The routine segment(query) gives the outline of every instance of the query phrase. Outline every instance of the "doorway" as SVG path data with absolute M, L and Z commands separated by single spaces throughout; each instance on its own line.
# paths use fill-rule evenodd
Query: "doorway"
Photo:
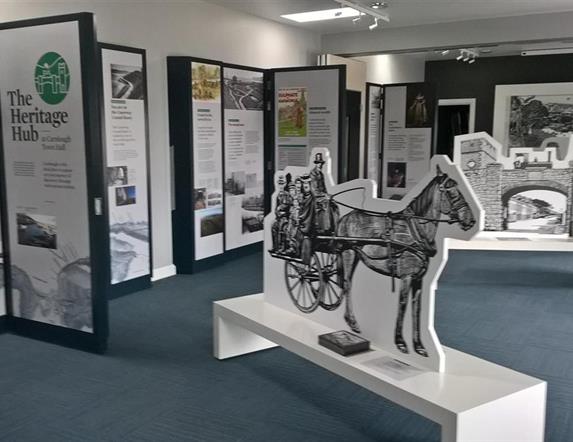
M 438 117 L 436 145 L 435 154 L 442 155 L 447 155 L 453 160 L 454 137 L 458 135 L 464 135 L 474 132 L 475 116 L 475 99 L 454 99 L 450 100 L 439 100 Z

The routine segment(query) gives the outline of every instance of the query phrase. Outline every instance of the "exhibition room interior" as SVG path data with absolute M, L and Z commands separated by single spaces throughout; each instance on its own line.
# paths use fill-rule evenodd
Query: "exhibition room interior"
M 573 440 L 573 114 L 573 2 L 569 0 L 158 0 L 0 1 L 0 232 L 2 273 L 0 281 L 0 441 L 419 441 L 564 442 Z

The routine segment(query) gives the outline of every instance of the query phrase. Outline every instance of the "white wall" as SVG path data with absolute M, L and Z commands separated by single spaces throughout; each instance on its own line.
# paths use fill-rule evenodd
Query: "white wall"
M 424 81 L 425 73 L 425 54 L 386 54 L 380 55 L 357 57 L 353 59 L 365 62 L 367 69 L 367 81 L 372 83 L 387 84 L 396 83 L 419 82 Z
M 429 48 L 452 47 L 469 47 L 481 44 L 491 44 L 552 39 L 570 40 L 571 36 L 571 24 L 573 20 L 573 11 L 564 13 L 542 14 L 524 16 L 454 22 L 411 27 L 395 28 L 384 28 L 374 31 L 366 31 L 351 33 L 328 34 L 322 37 L 322 51 L 337 54 L 351 54 L 356 55 L 403 50 L 412 51 Z
M 364 127 L 365 121 L 364 116 L 367 73 L 367 67 L 365 63 L 357 59 L 346 58 L 330 54 L 326 54 L 319 58 L 319 65 L 323 61 L 325 65 L 346 65 L 346 89 L 361 92 L 361 98 L 360 135 L 359 144 L 359 177 L 363 177 L 363 170 L 364 146 L 365 142 L 364 137 L 365 132 Z
M 153 242 L 153 257 L 155 269 L 165 269 L 172 265 L 172 245 L 168 119 L 166 60 L 167 55 L 183 55 L 201 57 L 264 68 L 273 67 L 315 65 L 320 46 L 320 36 L 316 34 L 262 19 L 198 0 L 189 0 L 185 2 L 130 0 L 107 2 L 95 0 L 87 1 L 44 1 L 35 2 L 13 1 L 2 1 L 0 8 L 0 22 L 51 15 L 85 11 L 95 13 L 99 41 L 143 48 L 147 50 L 148 71 L 152 202 Z

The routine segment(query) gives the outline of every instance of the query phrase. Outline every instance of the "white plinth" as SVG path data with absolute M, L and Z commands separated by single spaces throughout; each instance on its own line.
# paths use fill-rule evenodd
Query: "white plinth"
M 258 294 L 214 302 L 214 356 L 223 359 L 273 347 L 278 345 L 379 395 L 442 425 L 442 441 L 540 442 L 544 437 L 546 394 L 546 382 L 446 347 L 446 371 L 442 373 L 420 370 L 397 362 L 387 353 L 375 348 L 371 351 L 346 358 L 318 345 L 318 335 L 334 331 L 322 325 L 264 302 L 262 294 Z
M 500 232 L 484 231 L 476 235 L 473 239 L 468 241 L 452 239 L 447 239 L 448 249 L 472 250 L 522 251 L 563 252 L 569 252 L 573 251 L 573 239 L 567 235 L 557 235 L 537 234 L 513 232 Z

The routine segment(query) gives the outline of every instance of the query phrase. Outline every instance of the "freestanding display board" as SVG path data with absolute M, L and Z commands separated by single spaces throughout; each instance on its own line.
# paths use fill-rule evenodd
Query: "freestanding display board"
M 149 188 L 148 133 L 147 108 L 146 50 L 106 44 L 100 44 L 102 65 L 106 158 L 106 175 L 110 236 L 111 268 L 111 284 L 110 293 L 112 297 L 144 289 L 151 286 L 152 253 L 151 248 Z
M 189 273 L 215 264 L 232 257 L 258 250 L 262 239 L 265 152 L 264 73 L 261 69 L 227 64 L 217 61 L 185 57 L 168 57 L 170 137 L 173 153 L 174 186 L 173 235 L 174 260 L 178 273 Z
M 274 170 L 282 170 L 289 166 L 306 166 L 311 150 L 318 147 L 327 148 L 331 154 L 333 175 L 336 182 L 341 178 L 339 156 L 344 137 L 343 110 L 345 106 L 346 82 L 346 65 L 276 69 L 271 70 L 273 120 Z
M 224 134 L 225 206 L 225 249 L 230 250 L 262 241 L 263 237 L 264 203 L 264 124 L 265 120 L 264 109 L 264 71 L 239 66 L 223 65 Z
M 384 100 L 383 99 L 383 86 L 378 84 L 370 83 L 366 83 L 366 111 L 365 116 L 366 120 L 365 125 L 366 134 L 365 138 L 366 142 L 366 149 L 364 175 L 367 179 L 371 179 L 378 183 L 380 175 L 381 141 L 382 127 L 382 122 L 381 118 Z
M 384 100 L 382 148 L 381 192 L 382 198 L 401 199 L 413 188 L 428 171 L 432 153 L 433 133 L 436 103 L 434 89 L 427 83 L 390 84 L 384 87 Z
M 6 56 L 0 66 L 0 102 L 2 129 L 2 166 L 4 181 L 4 255 L 10 329 L 29 336 L 98 351 L 105 349 L 108 334 L 106 289 L 109 281 L 109 249 L 107 245 L 108 228 L 106 224 L 99 108 L 100 90 L 99 61 L 93 14 L 82 13 L 63 16 L 0 24 L 0 53 Z

